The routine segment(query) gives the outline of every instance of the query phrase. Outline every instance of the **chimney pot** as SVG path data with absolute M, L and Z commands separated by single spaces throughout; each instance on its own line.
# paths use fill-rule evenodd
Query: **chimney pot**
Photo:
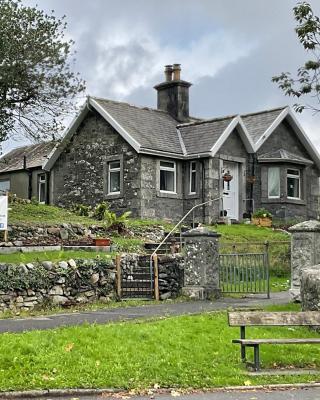
M 181 68 L 181 64 L 173 64 L 173 79 L 174 81 L 182 79 L 180 78 Z
M 165 68 L 165 80 L 168 82 L 172 81 L 172 75 L 173 69 L 172 65 L 166 65 Z

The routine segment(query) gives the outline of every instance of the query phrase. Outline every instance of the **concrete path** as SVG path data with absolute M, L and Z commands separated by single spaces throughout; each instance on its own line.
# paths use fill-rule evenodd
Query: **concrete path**
M 154 304 L 135 307 L 115 308 L 103 309 L 96 311 L 57 314 L 48 316 L 38 317 L 7 319 L 0 320 L 0 333 L 9 332 L 20 332 L 28 330 L 39 330 L 56 328 L 56 327 L 80 325 L 84 323 L 91 323 L 103 324 L 120 321 L 167 316 L 173 316 L 191 314 L 195 314 L 231 308 L 246 308 L 276 304 L 285 304 L 291 301 L 288 292 L 280 292 L 278 293 L 271 293 L 271 299 L 266 299 L 265 296 L 250 296 L 246 298 L 223 298 L 213 302 L 205 301 L 190 301 L 179 303 L 170 303 Z

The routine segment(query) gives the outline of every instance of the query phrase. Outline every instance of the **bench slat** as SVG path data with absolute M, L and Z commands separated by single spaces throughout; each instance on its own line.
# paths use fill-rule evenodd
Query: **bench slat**
M 270 312 L 253 311 L 249 312 L 232 312 L 228 313 L 229 326 L 298 326 L 320 326 L 320 312 L 316 311 L 298 312 Z
M 231 342 L 236 343 L 238 343 L 246 345 L 261 344 L 320 344 L 320 338 L 310 338 L 304 339 L 300 338 L 302 339 L 236 339 Z

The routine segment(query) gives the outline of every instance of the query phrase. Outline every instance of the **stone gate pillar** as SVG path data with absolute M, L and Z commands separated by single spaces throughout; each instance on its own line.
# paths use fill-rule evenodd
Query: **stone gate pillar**
M 184 233 L 183 237 L 185 241 L 185 252 L 184 285 L 182 289 L 182 293 L 187 296 L 196 299 L 211 299 L 220 297 L 221 292 L 219 288 L 219 234 L 202 227 L 200 228 L 196 228 Z
M 302 271 L 304 268 L 314 266 L 320 264 L 320 222 L 316 220 L 310 220 L 292 226 L 289 230 L 292 234 L 291 245 L 291 286 L 290 293 L 293 301 L 300 301 L 301 299 L 300 295 L 301 277 Z

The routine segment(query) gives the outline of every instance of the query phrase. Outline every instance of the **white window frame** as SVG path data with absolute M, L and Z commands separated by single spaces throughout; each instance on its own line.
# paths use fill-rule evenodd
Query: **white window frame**
M 268 174 L 267 178 L 267 182 L 268 198 L 271 199 L 278 199 L 280 198 L 281 186 L 281 171 L 280 167 L 269 167 L 267 172 Z M 279 180 L 278 191 L 279 195 L 275 196 L 270 196 L 269 192 L 269 171 L 271 168 L 276 169 L 278 169 L 279 176 Z
M 190 161 L 189 170 L 189 194 L 195 194 L 197 193 L 196 188 L 196 181 L 197 169 L 197 165 L 196 161 Z M 193 173 L 195 177 L 195 191 L 192 191 L 192 177 Z
M 288 199 L 297 200 L 301 200 L 301 172 L 299 169 L 293 168 L 287 168 L 286 171 L 286 181 L 287 197 Z M 292 197 L 288 196 L 288 178 L 298 179 L 299 189 L 299 197 Z M 288 173 L 289 169 L 290 170 L 298 172 L 298 174 L 297 175 Z
M 175 161 L 165 160 L 161 160 L 159 164 L 159 188 L 161 193 L 172 193 L 176 194 L 176 163 Z M 169 171 L 174 173 L 174 189 L 173 191 L 165 190 L 161 190 L 161 171 Z M 173 167 L 161 166 L 161 162 L 169 163 L 173 164 Z
M 38 175 L 38 201 L 40 204 L 44 204 L 46 203 L 46 199 L 43 201 L 42 202 L 40 197 L 41 195 L 41 185 L 44 185 L 45 187 L 45 198 L 46 196 L 46 186 L 47 178 L 45 173 L 43 173 Z
M 108 194 L 111 195 L 115 195 L 120 194 L 121 186 L 121 163 L 120 159 L 118 160 L 113 160 L 108 162 Z M 118 191 L 111 191 L 111 174 L 113 173 L 115 172 L 119 173 L 119 182 L 120 190 Z M 119 167 L 113 168 L 111 168 L 111 164 L 113 164 L 114 163 L 119 163 Z
M 0 179 L 0 182 L 9 182 L 9 189 L 4 191 L 2 190 L 0 190 L 0 196 L 6 195 L 9 191 L 10 192 L 11 187 L 11 183 L 10 179 Z

